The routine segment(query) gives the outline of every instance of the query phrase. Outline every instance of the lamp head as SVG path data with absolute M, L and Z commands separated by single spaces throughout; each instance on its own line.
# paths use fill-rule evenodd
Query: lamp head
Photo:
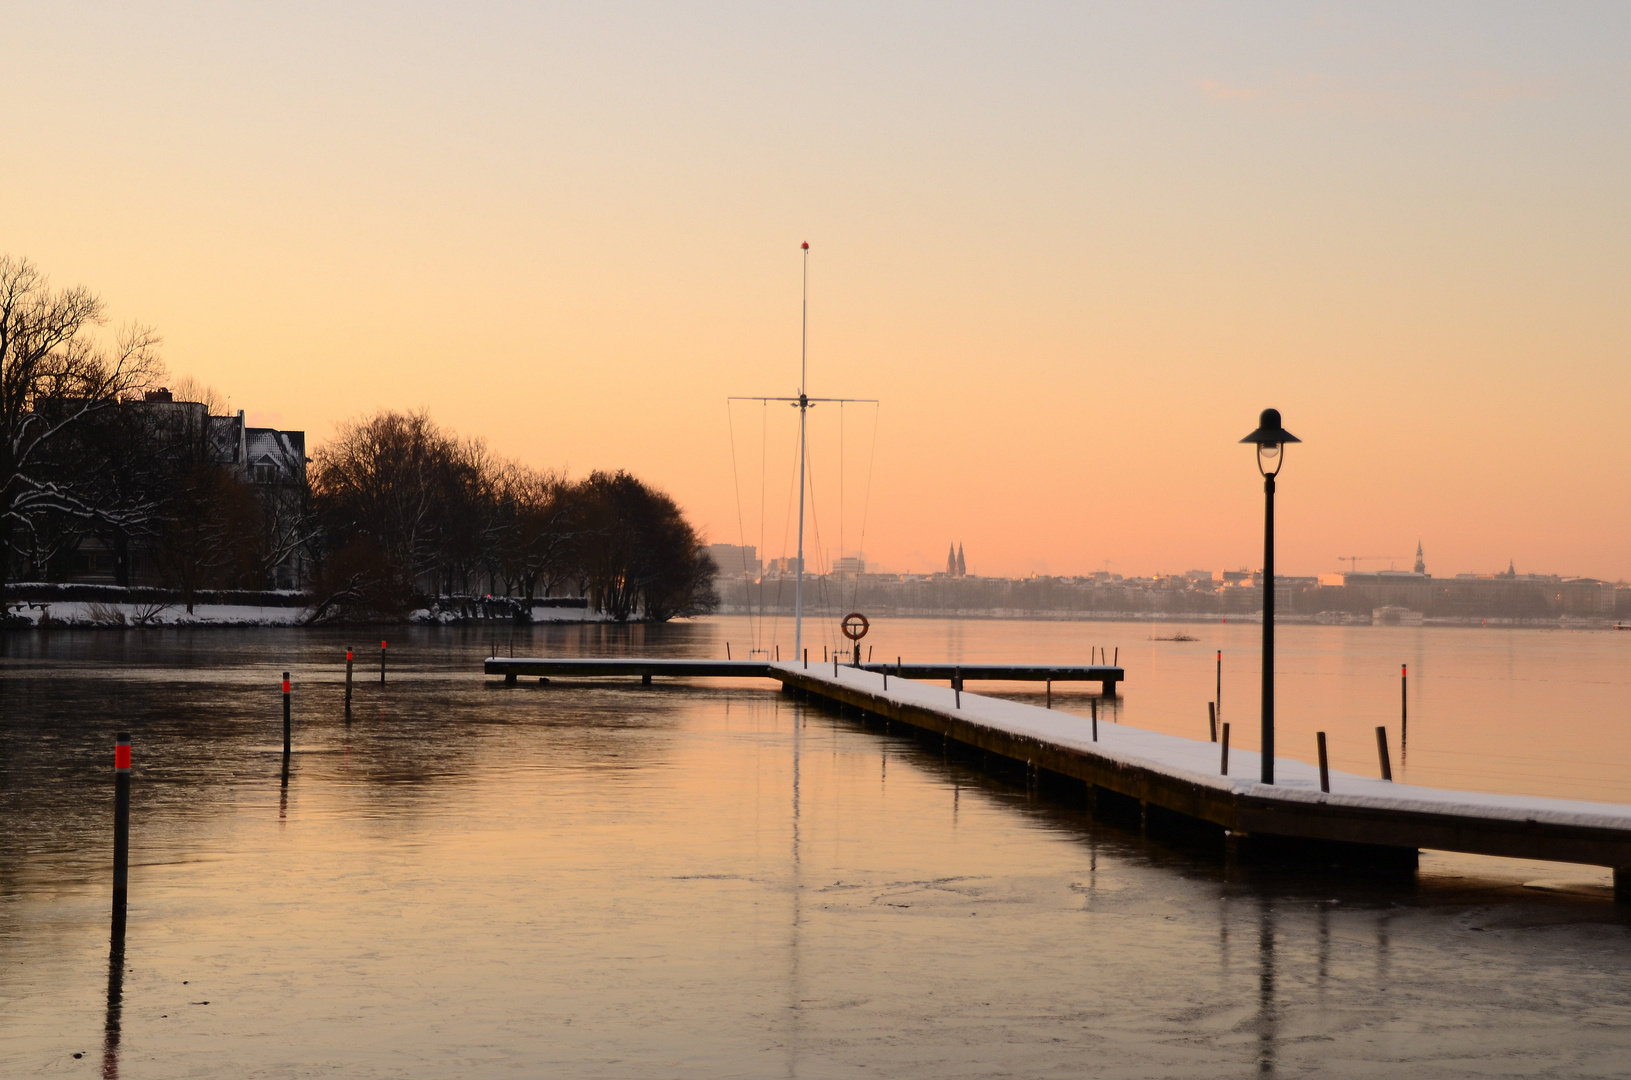
M 1260 471 L 1267 477 L 1276 476 L 1283 463 L 1283 449 L 1286 444 L 1302 441 L 1282 427 L 1280 412 L 1272 408 L 1261 411 L 1259 427 L 1240 441 L 1256 445 Z

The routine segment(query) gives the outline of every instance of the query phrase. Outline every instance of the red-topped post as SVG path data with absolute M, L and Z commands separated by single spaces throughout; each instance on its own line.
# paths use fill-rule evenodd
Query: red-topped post
M 380 676 L 381 686 L 385 685 L 386 679 L 386 661 L 387 641 L 382 639 L 380 643 Z
M 119 733 L 116 738 L 115 757 L 115 819 L 112 921 L 112 932 L 116 941 L 122 941 L 125 932 L 128 885 L 129 828 L 131 767 L 132 763 L 130 737 L 128 733 Z

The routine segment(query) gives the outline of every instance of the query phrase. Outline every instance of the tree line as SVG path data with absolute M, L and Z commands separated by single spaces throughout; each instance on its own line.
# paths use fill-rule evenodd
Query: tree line
M 133 325 L 107 338 L 103 301 L 82 287 L 55 290 L 29 261 L 0 255 L 0 590 L 17 579 L 65 581 L 93 570 L 120 585 L 149 584 L 175 590 L 188 607 L 206 589 L 268 589 L 290 584 L 311 592 L 313 619 L 395 618 L 444 598 L 496 595 L 525 618 L 534 599 L 569 592 L 613 618 L 662 620 L 714 610 L 714 568 L 696 532 L 670 497 L 624 472 L 597 472 L 578 480 L 497 458 L 478 440 L 457 438 L 423 414 L 384 412 L 346 425 L 306 463 L 297 453 L 264 477 L 229 444 L 243 425 L 219 412 L 213 393 L 194 384 L 149 400 L 164 372 L 156 332 Z
M 312 501 L 322 542 L 320 569 L 313 591 L 317 611 L 333 607 L 358 615 L 398 613 L 429 596 L 508 598 L 523 612 L 535 599 L 568 590 L 618 621 L 639 618 L 657 621 L 716 610 L 715 568 L 701 539 L 672 498 L 625 472 L 595 472 L 579 480 L 494 457 L 480 440 L 460 439 L 439 427 L 424 413 L 383 412 L 347 425 L 312 457 Z

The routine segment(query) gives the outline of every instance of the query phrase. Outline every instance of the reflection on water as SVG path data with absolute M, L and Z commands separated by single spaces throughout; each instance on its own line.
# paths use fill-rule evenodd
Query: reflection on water
M 1079 794 L 979 771 L 953 746 L 868 727 L 753 684 L 492 686 L 475 672 L 490 635 L 438 629 L 393 637 L 391 685 L 358 680 L 350 718 L 343 707 L 343 632 L 88 633 L 7 638 L 0 718 L 0 1072 L 122 1075 L 890 1075 L 1448 1075 L 1622 1073 L 1631 941 L 1598 871 L 1431 855 L 1414 886 L 1258 870 L 1091 819 Z M 1126 695 L 1104 717 L 1154 727 L 1203 719 L 1212 676 L 1207 641 L 1194 662 L 1093 626 L 1130 669 Z M 112 733 L 127 728 L 137 744 L 129 938 L 108 948 Z M 537 628 L 528 650 L 722 651 L 727 622 L 661 629 Z M 1320 724 L 1370 719 L 1342 693 L 1361 677 L 1305 649 L 1302 671 L 1332 670 Z M 1462 722 L 1424 675 L 1426 705 L 1411 699 L 1412 754 Z M 1412 681 L 1436 667 L 1474 685 L 1479 662 L 1454 655 L 1471 637 L 1412 653 Z M 963 659 L 1002 653 L 1004 623 L 955 629 Z M 279 671 L 294 671 L 294 745 L 283 755 Z M 1624 676 L 1607 670 L 1574 699 L 1587 710 Z M 1084 713 L 1090 695 L 1055 690 L 1055 705 Z M 1467 693 L 1483 706 L 1502 697 L 1488 676 Z M 897 651 L 931 655 L 933 624 Z M 1038 649 L 1064 649 L 1041 627 Z
M 111 942 L 109 959 L 103 1045 L 102 1074 L 105 1078 L 115 1078 L 119 1075 L 118 1060 L 123 999 L 124 953 L 124 938 L 116 933 Z

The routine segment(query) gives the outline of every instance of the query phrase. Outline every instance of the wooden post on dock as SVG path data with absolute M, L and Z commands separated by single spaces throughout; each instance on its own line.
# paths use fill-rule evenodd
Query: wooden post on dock
M 807 647 L 803 651 L 803 665 L 806 670 L 809 666 L 809 651 Z
M 1218 733 L 1215 703 L 1209 702 L 1208 707 L 1209 721 L 1210 741 L 1214 743 L 1218 742 Z
M 1377 726 L 1376 731 L 1377 746 L 1382 780 L 1392 782 L 1392 777 L 1385 726 Z
M 1407 664 L 1401 664 L 1401 750 L 1402 754 L 1406 752 L 1407 743 L 1408 701 L 1407 697 L 1408 669 Z
M 1098 742 L 1098 726 L 1097 707 L 1098 701 L 1095 699 L 1090 702 L 1091 707 L 1092 741 Z
M 1328 767 L 1326 735 L 1321 730 L 1317 735 L 1318 764 L 1319 768 L 1321 791 L 1326 793 L 1330 791 Z
M 290 674 L 287 670 L 282 675 L 283 733 L 283 743 L 285 757 L 290 753 L 291 741 L 291 693 Z
M 953 684 L 956 706 L 960 710 L 960 698 L 962 687 L 962 680 L 960 672 L 960 668 L 954 668 L 953 680 Z
M 1051 709 L 1051 678 L 1046 683 L 1046 708 Z
M 116 946 L 122 945 L 125 932 L 128 889 L 129 826 L 130 806 L 131 758 L 130 737 L 128 733 L 119 733 L 116 737 L 115 764 L 115 795 L 114 856 L 112 902 L 112 933 Z
M 725 649 L 727 656 L 727 661 L 731 660 L 730 645 L 728 641 L 725 644 Z
M 1216 719 L 1221 720 L 1221 648 L 1216 653 L 1216 681 L 1214 702 L 1216 710 Z
M 1228 776 L 1228 763 L 1230 732 L 1230 724 L 1226 722 L 1222 724 L 1221 749 L 1221 775 Z
M 345 656 L 346 664 L 345 689 L 345 708 L 348 718 L 351 710 L 353 688 L 353 672 L 354 650 L 348 646 Z
M 380 680 L 382 687 L 386 682 L 386 663 L 387 641 L 382 639 L 380 643 Z

